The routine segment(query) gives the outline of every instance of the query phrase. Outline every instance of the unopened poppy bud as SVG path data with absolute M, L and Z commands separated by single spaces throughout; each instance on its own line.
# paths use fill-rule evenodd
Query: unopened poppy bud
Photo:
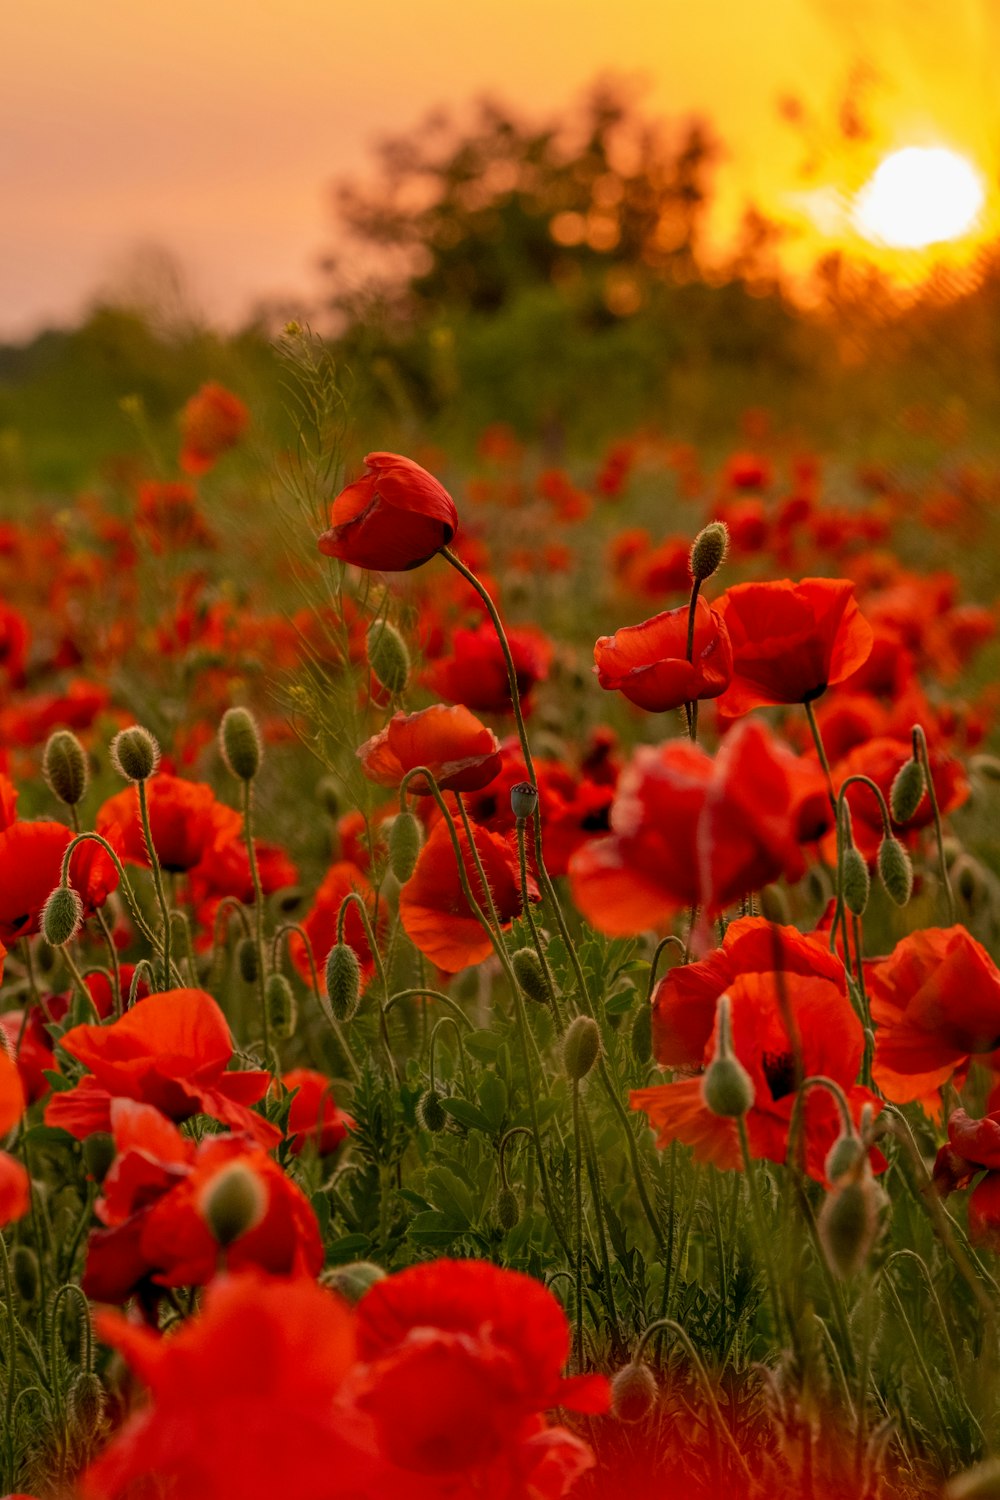
M 413 874 L 422 844 L 422 835 L 419 821 L 413 813 L 407 810 L 399 813 L 393 820 L 389 832 L 388 844 L 390 869 L 401 885 L 406 883 Z
M 43 752 L 42 772 L 47 784 L 58 799 L 67 806 L 75 806 L 81 802 L 86 793 L 89 777 L 89 768 L 85 752 L 76 735 L 67 730 L 60 730 L 50 736 Z
M 512 967 L 520 988 L 528 998 L 540 1004 L 549 1004 L 549 995 L 543 969 L 537 953 L 531 948 L 523 948 L 516 951 L 511 958 Z
M 226 766 L 235 777 L 246 782 L 252 781 L 258 773 L 262 757 L 262 747 L 259 729 L 252 715 L 245 708 L 235 707 L 227 710 L 222 719 L 219 733 L 220 750 Z
M 867 862 L 856 846 L 852 844 L 843 852 L 842 865 L 843 896 L 846 907 L 854 916 L 861 917 L 867 908 L 870 892 L 870 875 Z
M 367 658 L 373 674 L 382 687 L 395 698 L 401 695 L 407 686 L 411 667 L 409 651 L 403 638 L 397 629 L 386 621 L 378 619 L 369 629 L 367 636 Z
M 10 1259 L 12 1277 L 19 1296 L 28 1307 L 34 1304 L 38 1296 L 40 1281 L 38 1257 L 33 1249 L 25 1244 L 19 1244 L 13 1248 Z
M 692 546 L 689 561 L 689 567 L 692 578 L 702 583 L 709 578 L 722 566 L 728 551 L 729 535 L 727 527 L 724 522 L 712 522 L 699 533 Z
M 113 1138 L 110 1133 L 97 1131 L 87 1136 L 83 1143 L 82 1150 L 83 1159 L 89 1175 L 100 1185 L 115 1158 L 116 1150 Z
M 209 1229 L 218 1244 L 224 1249 L 258 1225 L 264 1217 L 267 1205 L 267 1192 L 258 1175 L 243 1162 L 235 1161 L 219 1170 L 210 1180 L 202 1191 L 198 1206 Z
M 516 1195 L 508 1185 L 501 1189 L 497 1199 L 496 1210 L 497 1224 L 504 1233 L 510 1232 L 517 1224 L 520 1218 L 520 1207 Z
M 284 1040 L 291 1036 L 295 1029 L 297 1014 L 295 995 L 288 980 L 283 974 L 275 973 L 268 978 L 265 989 L 265 998 L 270 1032 L 278 1040 Z
M 256 945 L 252 938 L 248 937 L 241 939 L 237 947 L 237 966 L 242 979 L 248 984 L 254 984 L 258 976 L 258 957 Z
M 901 824 L 910 820 L 915 814 L 923 798 L 926 786 L 923 766 L 920 761 L 911 758 L 905 762 L 895 777 L 891 787 L 889 800 L 892 817 L 896 823 Z
M 43 908 L 41 920 L 41 929 L 45 939 L 52 947 L 62 947 L 71 941 L 78 931 L 83 919 L 83 907 L 80 895 L 71 887 L 59 884 L 47 899 Z
M 718 998 L 716 1014 L 716 1041 L 715 1052 L 702 1080 L 701 1093 L 703 1103 L 711 1113 L 724 1118 L 740 1118 L 749 1111 L 754 1101 L 754 1087 L 750 1075 L 733 1053 L 731 1026 L 731 1003 L 728 993 Z
M 523 781 L 512 786 L 510 792 L 510 800 L 512 812 L 517 820 L 525 820 L 533 817 L 538 803 L 538 793 L 536 787 L 527 781 Z
M 137 725 L 119 732 L 111 742 L 110 754 L 113 765 L 122 777 L 133 782 L 143 782 L 155 773 L 160 757 L 159 745 L 153 735 L 143 727 Z
M 817 1228 L 821 1245 L 829 1266 L 836 1276 L 845 1279 L 857 1273 L 865 1263 L 874 1244 L 878 1228 L 881 1194 L 866 1164 L 846 1179 L 842 1179 L 827 1195 L 817 1220 Z
M 316 786 L 316 797 L 325 812 L 331 819 L 335 819 L 339 816 L 341 808 L 341 802 L 338 784 L 335 778 L 331 776 L 325 776 L 320 779 Z
M 435 1089 L 428 1088 L 417 1102 L 416 1113 L 418 1125 L 432 1133 L 438 1133 L 445 1129 L 447 1122 L 447 1117 L 443 1108 L 441 1094 Z
M 347 943 L 339 942 L 331 949 L 326 962 L 326 982 L 330 1009 L 335 1019 L 340 1022 L 347 1022 L 354 1016 L 360 1003 L 361 977 L 359 960 L 354 950 Z
M 896 905 L 902 907 L 907 904 L 912 893 L 913 879 L 913 869 L 909 856 L 901 843 L 891 835 L 882 839 L 878 853 L 878 871 L 885 890 Z
M 787 926 L 792 924 L 791 911 L 787 895 L 780 886 L 772 884 L 764 887 L 757 893 L 761 915 L 769 922 Z
M 575 1082 L 582 1080 L 593 1068 L 601 1052 L 601 1035 L 597 1024 L 590 1016 L 576 1016 L 564 1035 L 562 1049 L 564 1069 L 568 1077 Z
M 67 1418 L 74 1435 L 82 1439 L 91 1438 L 98 1433 L 103 1423 L 106 1406 L 106 1395 L 105 1388 L 99 1376 L 91 1370 L 81 1370 L 74 1380 L 70 1388 L 67 1401 Z
M 835 1184 L 842 1178 L 857 1169 L 859 1160 L 864 1155 L 864 1148 L 861 1139 L 852 1132 L 844 1131 L 836 1140 L 827 1154 L 824 1166 L 825 1173 L 828 1181 Z
M 368 1261 L 360 1261 L 332 1268 L 323 1272 L 320 1279 L 323 1284 L 343 1297 L 351 1304 L 356 1304 L 373 1285 L 385 1278 L 386 1273 L 380 1266 Z
M 631 1028 L 631 1045 L 634 1058 L 641 1064 L 647 1064 L 652 1058 L 652 1006 L 643 1002 L 637 1012 Z
M 617 1372 L 611 1382 L 611 1412 L 618 1420 L 627 1423 L 636 1423 L 645 1419 L 652 1411 L 658 1399 L 658 1390 L 654 1374 L 649 1366 L 643 1361 L 629 1363 Z

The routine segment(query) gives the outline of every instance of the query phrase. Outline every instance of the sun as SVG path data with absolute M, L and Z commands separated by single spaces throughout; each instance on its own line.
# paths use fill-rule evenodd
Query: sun
M 974 227 L 983 208 L 985 196 L 982 178 L 968 159 L 945 147 L 906 147 L 886 156 L 852 201 L 851 216 L 854 226 L 867 241 L 897 249 L 918 249 L 960 238 Z

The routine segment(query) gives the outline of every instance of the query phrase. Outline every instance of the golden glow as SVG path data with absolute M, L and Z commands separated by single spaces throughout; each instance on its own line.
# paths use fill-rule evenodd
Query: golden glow
M 900 149 L 885 157 L 853 200 L 851 217 L 859 233 L 869 242 L 897 249 L 917 249 L 962 238 L 977 225 L 986 199 L 981 177 L 968 159 L 945 147 L 912 147 Z

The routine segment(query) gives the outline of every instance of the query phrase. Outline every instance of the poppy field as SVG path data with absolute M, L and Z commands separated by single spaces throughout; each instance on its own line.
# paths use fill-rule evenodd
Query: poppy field
M 461 462 L 416 436 L 407 452 L 372 451 L 321 341 L 292 324 L 280 343 L 292 418 L 288 441 L 275 441 L 246 399 L 214 380 L 191 392 L 164 444 L 107 465 L 81 493 L 21 493 L 0 524 L 0 1485 L 8 1500 L 534 1500 L 735 1496 L 931 1500 L 1000 1494 L 1000 968 L 996 624 L 989 579 L 998 471 L 925 450 L 904 471 L 815 450 L 756 408 L 725 452 L 700 448 L 653 426 L 623 433 L 595 458 L 550 458 L 496 423 Z

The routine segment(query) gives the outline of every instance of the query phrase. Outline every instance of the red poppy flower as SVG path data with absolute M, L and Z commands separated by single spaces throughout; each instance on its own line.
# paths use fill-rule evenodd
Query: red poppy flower
M 316 964 L 321 970 L 327 956 L 337 940 L 337 931 L 340 908 L 345 897 L 353 891 L 361 895 L 368 910 L 370 919 L 374 920 L 374 892 L 366 875 L 352 863 L 343 860 L 332 865 L 317 891 L 312 905 L 301 924 L 308 936 Z M 353 901 L 347 911 L 344 929 L 344 939 L 357 953 L 363 976 L 367 977 L 373 972 L 374 962 L 363 921 Z M 290 956 L 299 974 L 307 981 L 312 977 L 306 947 L 299 934 L 293 934 L 289 943 Z
M 173 550 L 191 547 L 212 547 L 215 539 L 199 509 L 197 496 L 192 486 L 186 483 L 147 481 L 139 486 L 136 514 L 136 528 L 146 537 L 153 553 L 158 556 Z
M 12 687 L 22 686 L 25 679 L 25 668 L 30 637 L 28 621 L 15 607 L 0 599 L 0 682 L 5 680 Z
M 727 630 L 718 614 L 699 596 L 696 605 L 692 660 L 686 659 L 689 611 L 686 605 L 660 614 L 640 624 L 619 629 L 613 636 L 600 637 L 594 646 L 595 668 L 602 688 L 620 690 L 629 701 L 651 712 L 663 712 L 697 699 L 713 699 L 726 690 L 732 675 L 732 651 Z
M 365 462 L 369 472 L 343 490 L 332 503 L 331 527 L 318 538 L 318 548 L 325 555 L 363 568 L 384 571 L 406 571 L 420 566 L 451 541 L 458 527 L 458 517 L 454 501 L 438 480 L 412 460 L 396 454 L 377 452 L 366 455 Z
M 20 937 L 30 937 L 40 930 L 41 911 L 48 897 L 61 880 L 62 861 L 73 834 L 65 825 L 52 821 L 16 821 L 0 835 L 0 941 L 9 946 Z M 98 844 L 91 840 L 79 846 L 70 859 L 69 880 L 82 900 L 85 916 L 91 915 L 118 885 L 118 875 L 112 860 Z M 108 841 L 115 847 L 117 834 Z
M 928 1100 L 957 1070 L 964 1070 L 974 1057 L 982 1057 L 1000 1048 L 1000 973 L 985 949 L 961 925 L 945 929 L 918 930 L 900 940 L 890 958 L 866 966 L 866 980 L 876 1035 L 873 1077 L 887 1098 L 897 1103 Z
M 354 1121 L 338 1109 L 333 1096 L 333 1086 L 330 1080 L 320 1072 L 306 1068 L 297 1068 L 283 1075 L 282 1081 L 286 1089 L 294 1093 L 287 1120 L 287 1134 L 292 1154 L 299 1155 L 309 1141 L 313 1143 L 319 1155 L 324 1156 L 334 1152 L 344 1140 Z
M 481 712 L 512 712 L 512 701 L 505 659 L 492 623 L 485 622 L 474 630 L 459 629 L 454 632 L 452 656 L 433 663 L 428 673 L 429 685 L 444 698 Z M 520 627 L 506 631 L 514 666 L 516 683 L 523 711 L 530 712 L 532 688 L 547 677 L 554 654 L 552 642 L 541 631 L 531 627 Z
M 356 1308 L 358 1352 L 363 1364 L 351 1387 L 357 1405 L 373 1419 L 382 1452 L 402 1469 L 443 1476 L 484 1466 L 526 1435 L 538 1413 L 556 1405 L 593 1414 L 608 1409 L 608 1384 L 601 1375 L 563 1379 L 560 1372 L 570 1350 L 567 1317 L 552 1293 L 528 1276 L 483 1262 L 439 1260 L 410 1268 L 374 1284 Z
M 669 741 L 659 747 L 640 746 L 621 776 L 611 812 L 611 836 L 590 841 L 571 858 L 569 872 L 574 901 L 591 924 L 611 935 L 635 934 L 663 923 L 681 908 L 699 905 L 713 913 L 781 876 L 796 881 L 804 871 L 788 756 L 760 724 L 748 721 L 727 737 L 714 760 L 690 741 Z
M 249 414 L 244 404 L 232 393 L 217 383 L 208 383 L 187 401 L 180 418 L 182 445 L 179 465 L 188 474 L 199 475 L 211 469 L 220 455 L 237 444 L 249 423 Z
M 963 1109 L 955 1109 L 948 1119 L 948 1144 L 940 1148 L 934 1165 L 933 1178 L 938 1191 L 946 1196 L 951 1192 L 968 1186 L 979 1174 L 983 1173 L 969 1198 L 968 1215 L 970 1240 L 1000 1253 L 1000 1115 L 992 1114 L 978 1120 L 970 1118 Z
M 366 778 L 383 786 L 398 786 L 405 773 L 417 766 L 426 766 L 441 789 L 464 792 L 482 789 L 496 778 L 501 765 L 500 746 L 497 737 L 464 706 L 434 705 L 412 714 L 396 713 L 384 729 L 364 743 L 357 751 Z M 415 778 L 408 783 L 408 789 L 415 794 L 429 795 L 431 789 L 424 778 Z
M 11 826 L 17 819 L 16 807 L 19 796 L 18 791 L 9 777 L 0 772 L 0 832 Z
M 419 950 L 445 972 L 452 973 L 483 960 L 493 949 L 489 938 L 471 910 L 462 887 L 458 866 L 447 823 L 436 823 L 420 853 L 414 873 L 401 892 L 399 906 L 400 917 L 404 930 Z M 473 827 L 473 837 L 501 924 L 507 927 L 522 911 L 518 858 L 503 839 L 485 829 Z M 459 830 L 459 842 L 464 866 L 473 895 L 483 908 L 487 899 L 464 830 Z M 534 901 L 540 896 L 529 876 L 529 898 Z
M 173 873 L 189 871 L 210 853 L 238 836 L 242 828 L 242 815 L 218 801 L 210 785 L 193 782 L 162 772 L 145 783 L 150 826 L 155 851 L 162 867 Z M 136 788 L 131 785 L 106 801 L 97 812 L 96 829 L 107 837 L 110 830 L 117 830 L 124 845 L 124 860 L 148 867 L 149 863 Z
M 867 776 L 880 787 L 888 803 L 893 782 L 900 769 L 912 756 L 911 740 L 881 736 L 856 747 L 833 767 L 833 783 L 838 789 L 849 776 L 859 774 Z M 845 794 L 851 813 L 853 834 L 858 848 L 870 860 L 875 858 L 883 833 L 881 813 L 876 796 L 862 784 L 854 783 Z M 944 815 L 964 804 L 969 794 L 969 783 L 961 763 L 953 756 L 935 750 L 930 753 L 931 772 L 939 810 Z M 893 822 L 894 829 L 901 838 L 932 823 L 934 815 L 930 797 L 925 794 L 915 814 L 903 825 Z M 828 858 L 836 859 L 835 833 L 823 850 Z
M 198 1113 L 205 1113 L 238 1130 L 246 1131 L 268 1149 L 280 1139 L 280 1132 L 248 1107 L 262 1098 L 272 1078 L 266 1070 L 225 1071 L 234 1051 L 227 1022 L 213 998 L 198 989 L 178 989 L 151 995 L 110 1025 L 81 1025 L 70 1029 L 60 1040 L 61 1047 L 91 1070 L 73 1089 L 55 1094 L 46 1107 L 45 1120 L 82 1140 L 95 1131 L 109 1131 L 111 1098 L 123 1097 L 154 1105 L 171 1119 L 182 1120 Z
M 28 1177 L 23 1166 L 5 1153 L 0 1152 L 0 1227 L 20 1218 L 29 1211 L 30 1193 Z M 18 1070 L 13 1060 L 0 1047 L 0 1135 L 5 1135 L 20 1119 L 26 1106 L 25 1095 Z
M 811 702 L 829 686 L 847 679 L 866 659 L 871 650 L 873 635 L 854 598 L 854 584 L 846 580 L 807 578 L 796 584 L 787 580 L 734 585 L 717 602 L 717 609 L 730 633 L 733 651 L 733 679 L 719 706 L 727 716 L 737 716 L 759 705 Z

